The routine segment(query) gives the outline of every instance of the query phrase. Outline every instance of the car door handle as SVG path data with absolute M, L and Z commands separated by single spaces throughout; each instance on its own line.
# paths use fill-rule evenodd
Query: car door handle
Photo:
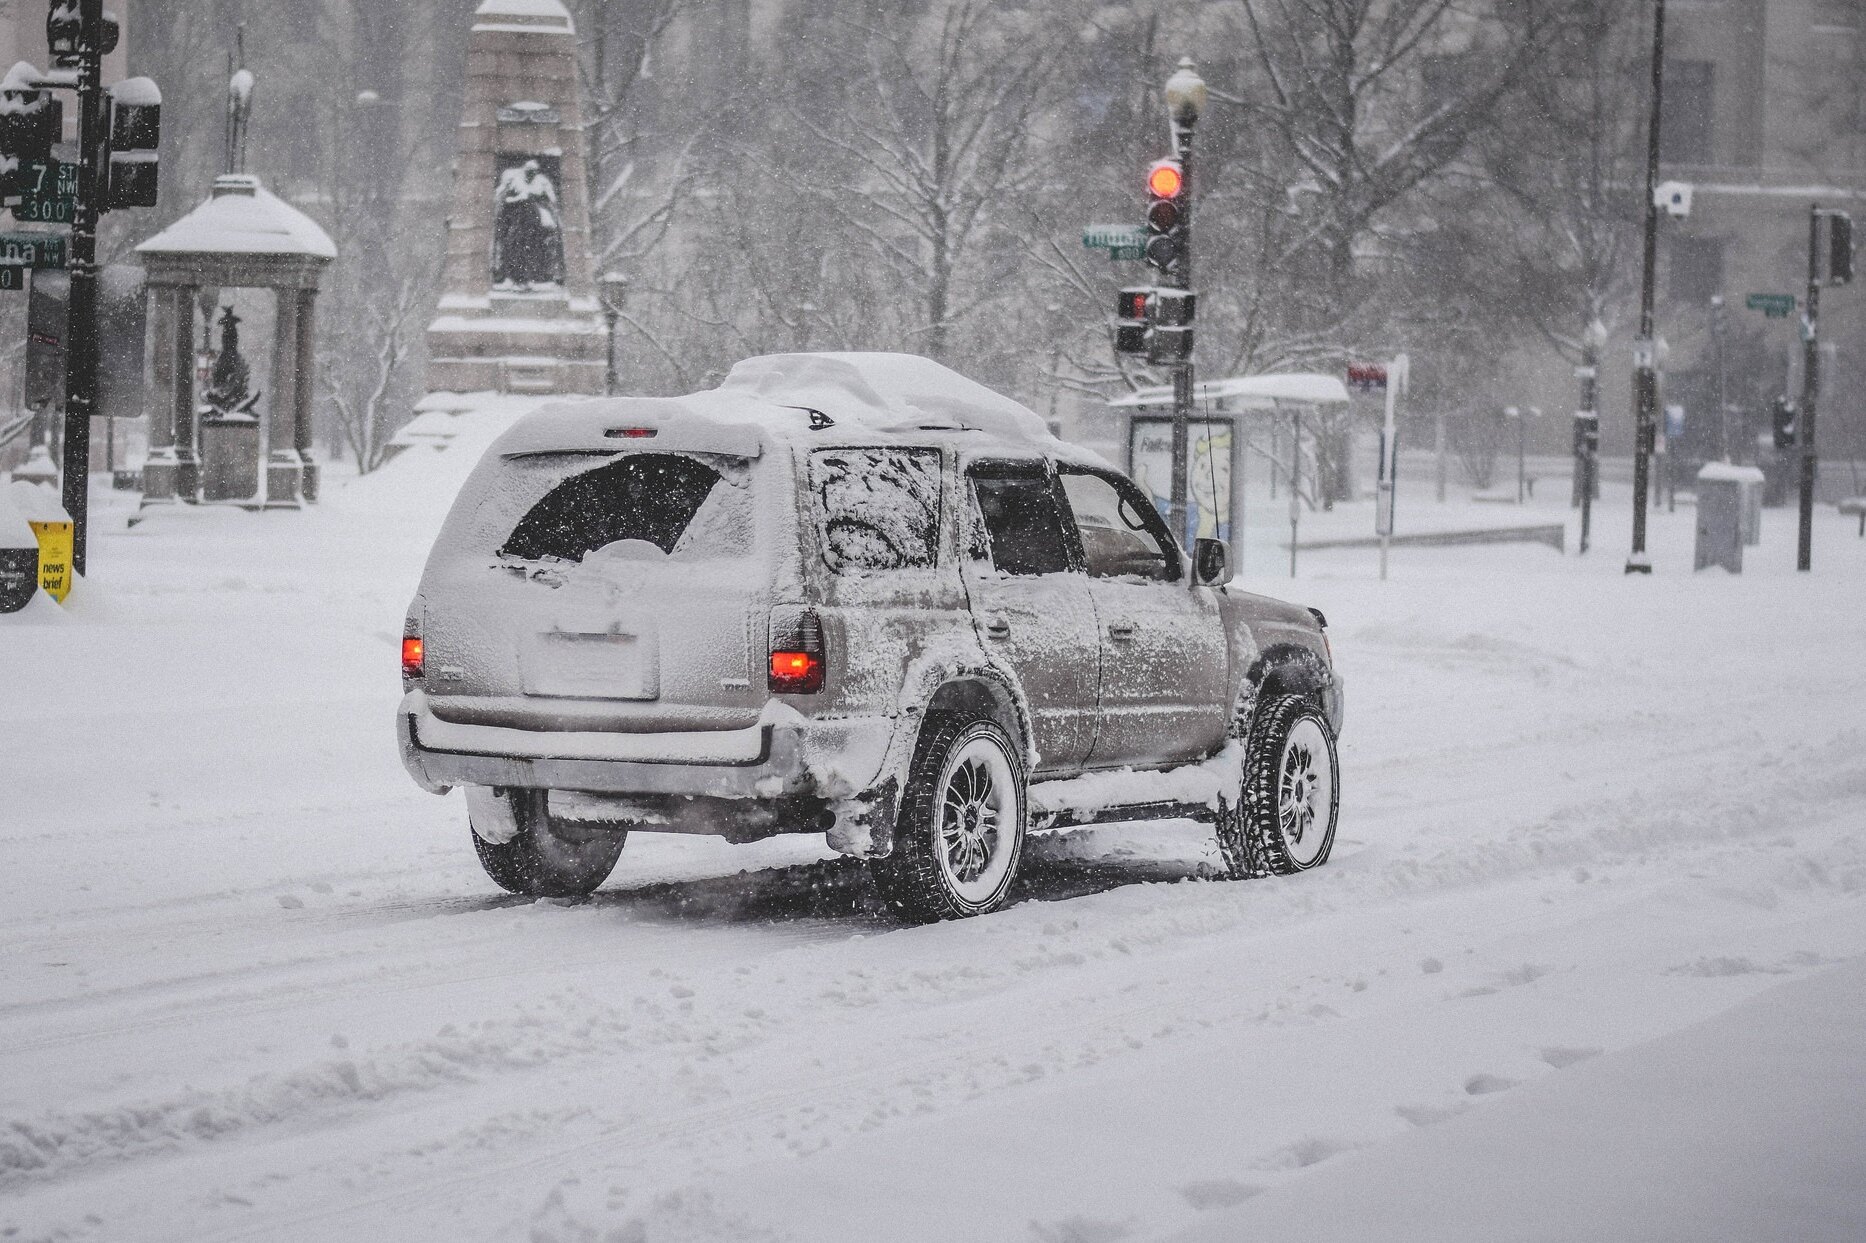
M 1008 639 L 1011 633 L 1010 623 L 1003 617 L 995 616 L 987 619 L 985 626 L 985 631 L 988 637 L 995 639 Z
M 1137 633 L 1135 624 L 1126 620 L 1109 624 L 1109 633 L 1111 638 L 1124 641 L 1133 639 Z

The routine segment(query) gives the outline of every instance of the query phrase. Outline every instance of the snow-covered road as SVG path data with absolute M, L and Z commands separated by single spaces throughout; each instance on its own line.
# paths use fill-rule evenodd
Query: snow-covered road
M 460 802 L 415 791 L 395 759 L 390 719 L 401 608 L 460 467 L 449 454 L 399 462 L 300 517 L 178 512 L 125 531 L 120 499 L 101 497 L 93 585 L 66 616 L 41 603 L 0 631 L 0 1239 L 1067 1240 L 1288 1237 L 1304 1203 L 1345 1203 L 1341 1188 L 1381 1188 L 1378 1209 L 1405 1221 L 1435 1189 L 1410 1173 L 1428 1141 L 1483 1182 L 1494 1210 L 1467 1237 L 1652 1239 L 1688 1217 L 1767 1205 L 1784 1239 L 1866 1236 L 1866 1198 L 1823 1190 L 1866 1173 L 1866 979 L 1850 961 L 1866 951 L 1866 541 L 1826 511 L 1812 577 L 1793 574 L 1790 515 L 1772 511 L 1745 577 L 1687 574 L 1690 510 L 1656 516 L 1652 580 L 1618 574 L 1624 500 L 1605 503 L 1600 553 L 1584 561 L 1536 547 L 1406 553 L 1382 585 L 1366 553 L 1313 554 L 1292 594 L 1327 611 L 1350 695 L 1336 861 L 1310 876 L 1214 883 L 1216 850 L 1196 825 L 1101 829 L 1038 842 L 1017 905 L 981 921 L 905 928 L 881 913 L 860 870 L 808 838 L 750 846 L 639 835 L 593 901 L 532 902 L 499 895 L 474 863 Z M 1641 1193 L 1644 1217 L 1614 1209 L 1611 1179 L 1646 1180 L 1650 1155 L 1717 1117 L 1690 1084 L 1756 1082 L 1759 1018 L 1794 1008 L 1852 1021 L 1805 1092 L 1749 1093 L 1759 1132 L 1815 1135 L 1840 1173 L 1796 1180 L 1752 1147 L 1690 1147 Z M 1549 1219 L 1551 1194 L 1579 1216 Z

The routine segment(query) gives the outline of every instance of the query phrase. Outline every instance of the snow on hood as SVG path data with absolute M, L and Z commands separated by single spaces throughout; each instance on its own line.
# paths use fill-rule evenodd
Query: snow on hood
M 210 198 L 157 235 L 136 247 L 141 254 L 244 254 L 299 255 L 326 260 L 335 259 L 337 251 L 329 236 L 309 217 L 265 190 L 258 177 L 246 174 L 226 174 L 217 178 Z
M 630 447 L 725 453 L 741 457 L 757 457 L 766 443 L 795 441 L 826 445 L 973 432 L 998 440 L 1060 448 L 1041 419 L 1028 408 L 930 360 L 917 356 L 883 353 L 765 355 L 738 363 L 719 388 L 676 398 L 601 398 L 552 403 L 518 421 L 493 448 L 503 455 L 569 450 L 619 450 Z

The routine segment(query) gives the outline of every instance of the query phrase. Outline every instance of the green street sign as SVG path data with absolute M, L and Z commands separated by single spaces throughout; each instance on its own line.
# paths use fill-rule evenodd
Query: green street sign
M 1147 239 L 1147 232 L 1144 226 L 1117 224 L 1099 224 L 1085 227 L 1083 234 L 1084 248 L 1108 250 L 1111 260 L 1138 260 L 1143 258 Z
M 48 162 L 27 162 L 24 166 L 24 184 L 22 200 L 12 209 L 16 219 L 23 223 L 69 224 L 74 220 L 78 169 L 75 163 L 55 161 Z
M 18 265 L 38 269 L 62 269 L 67 267 L 67 238 L 60 234 L 33 232 L 0 232 L 0 264 Z
M 1767 318 L 1786 318 L 1796 310 L 1797 300 L 1794 295 L 1786 294 L 1752 293 L 1746 297 L 1746 307 L 1750 310 L 1762 310 Z
M 14 264 L 0 265 L 0 291 L 23 291 L 25 287 L 25 269 L 22 265 Z

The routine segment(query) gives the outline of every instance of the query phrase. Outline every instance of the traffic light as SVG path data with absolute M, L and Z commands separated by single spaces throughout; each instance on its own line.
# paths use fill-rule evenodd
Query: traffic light
M 1796 404 L 1785 397 L 1778 396 L 1772 403 L 1771 418 L 1774 447 L 1779 450 L 1786 450 L 1794 447 L 1797 440 L 1798 410 Z
M 155 82 L 145 77 L 122 80 L 110 87 L 109 122 L 106 145 L 108 177 L 103 206 L 106 210 L 157 205 L 158 155 L 160 132 L 161 93 Z
M 50 163 L 53 144 L 59 139 L 63 118 L 62 104 L 48 91 L 35 89 L 32 84 L 40 75 L 34 66 L 20 62 L 0 82 L 0 198 L 17 201 L 26 190 L 27 164 Z
M 1830 286 L 1838 286 L 1850 283 L 1853 273 L 1853 241 L 1850 215 L 1844 211 L 1828 210 L 1822 213 L 1828 222 L 1828 276 L 1825 283 Z
M 1191 360 L 1194 341 L 1194 324 L 1197 296 L 1189 291 L 1177 289 L 1159 289 L 1151 303 L 1152 330 L 1148 342 L 1148 361 L 1156 365 L 1174 365 Z
M 1163 273 L 1177 269 L 1183 255 L 1185 232 L 1185 180 L 1183 168 L 1175 160 L 1163 159 L 1150 166 L 1147 178 L 1148 194 L 1146 260 Z
M 82 21 L 80 5 L 74 0 L 51 0 L 46 21 L 47 45 L 55 68 L 68 69 L 80 67 L 87 40 Z M 105 10 L 94 40 L 99 55 L 109 55 L 120 42 L 120 25 L 114 13 Z
M 1130 354 L 1142 354 L 1147 353 L 1148 321 L 1151 298 L 1155 291 L 1147 287 L 1129 287 L 1119 290 L 1114 328 L 1114 347 L 1117 353 Z

